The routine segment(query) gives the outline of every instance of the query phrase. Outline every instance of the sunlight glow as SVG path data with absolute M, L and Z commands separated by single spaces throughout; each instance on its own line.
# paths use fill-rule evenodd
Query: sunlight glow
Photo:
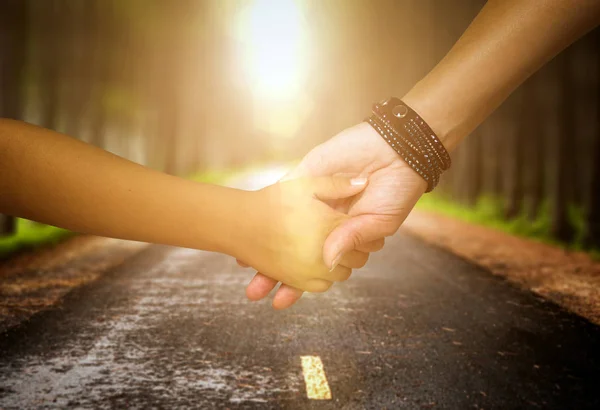
M 279 100 L 294 99 L 301 90 L 305 74 L 305 30 L 302 19 L 302 14 L 294 0 L 255 0 L 243 16 L 240 29 L 241 39 L 243 43 L 244 67 L 252 86 L 253 90 L 263 98 Z

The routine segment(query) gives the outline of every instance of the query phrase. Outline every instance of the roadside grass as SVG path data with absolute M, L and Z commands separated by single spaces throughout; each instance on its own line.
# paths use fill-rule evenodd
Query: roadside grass
M 213 170 L 202 170 L 191 174 L 186 178 L 194 181 L 209 184 L 217 184 L 221 183 L 245 170 L 245 169 L 235 169 Z
M 574 207 L 569 207 L 569 218 L 572 225 L 575 229 L 575 240 L 571 243 L 559 242 L 551 236 L 551 220 L 550 207 L 547 202 L 543 203 L 535 219 L 530 219 L 524 212 L 507 221 L 504 216 L 502 199 L 489 196 L 482 196 L 474 206 L 463 205 L 443 196 L 434 194 L 429 194 L 421 197 L 415 208 L 422 210 L 434 212 L 468 222 L 485 226 L 518 236 L 530 238 L 534 240 L 572 250 L 588 252 L 594 259 L 600 259 L 600 249 L 585 249 L 583 245 L 583 239 L 585 231 L 584 211 L 580 208 Z
M 576 232 L 575 242 L 568 244 L 559 242 L 551 237 L 550 230 L 551 223 L 549 203 L 544 203 L 535 219 L 531 220 L 523 213 L 510 220 L 504 219 L 502 199 L 488 196 L 481 197 L 474 206 L 465 206 L 438 194 L 429 194 L 423 196 L 416 205 L 417 209 L 435 212 L 464 221 L 489 227 L 514 235 L 529 238 L 549 244 L 573 250 L 586 251 L 595 259 L 600 260 L 600 249 L 584 249 L 582 242 L 585 228 L 585 222 L 583 210 L 572 206 L 569 210 L 569 215 Z M 34 249 L 40 246 L 56 243 L 76 234 L 70 231 L 52 226 L 41 224 L 24 219 L 17 219 L 17 231 L 13 236 L 0 237 L 0 260 L 20 251 Z M 217 170 L 202 170 L 189 175 L 188 179 L 202 183 L 219 184 L 242 174 L 260 170 L 265 164 L 254 164 L 246 167 Z
M 53 244 L 65 239 L 74 234 L 67 230 L 48 225 L 41 224 L 28 220 L 19 218 L 17 221 L 16 233 L 10 236 L 0 237 L 0 259 L 3 259 L 18 251 L 29 250 L 45 244 Z

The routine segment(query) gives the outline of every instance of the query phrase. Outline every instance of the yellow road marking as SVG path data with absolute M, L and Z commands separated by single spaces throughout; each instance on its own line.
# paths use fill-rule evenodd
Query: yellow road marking
M 306 387 L 307 396 L 309 399 L 320 400 L 331 400 L 331 391 L 328 384 L 321 359 L 317 356 L 301 356 L 301 360 L 304 379 Z

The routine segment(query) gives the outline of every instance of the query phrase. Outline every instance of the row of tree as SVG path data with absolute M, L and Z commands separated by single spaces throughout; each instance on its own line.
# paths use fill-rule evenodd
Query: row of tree
M 155 0 L 82 0 L 1 0 L 0 8 L 0 117 L 23 120 L 68 134 L 136 161 L 173 174 L 185 174 L 194 171 L 198 163 L 199 140 L 195 135 L 202 135 L 202 122 L 188 124 L 188 130 L 182 131 L 182 120 L 186 102 L 183 93 L 193 74 L 187 71 L 193 48 L 206 40 L 207 29 L 202 29 L 202 3 L 189 0 L 170 2 Z M 9 233 L 16 229 L 14 218 L 0 216 L 0 232 Z M 206 76 L 201 67 L 195 78 Z
M 483 124 L 455 152 L 454 164 L 441 189 L 452 198 L 468 205 L 475 205 L 482 196 L 497 198 L 503 205 L 503 216 L 507 219 L 522 217 L 534 222 L 540 218 L 547 218 L 549 235 L 565 243 L 579 242 L 589 248 L 600 248 L 600 30 L 596 30 L 566 50 L 528 80 Z
M 3 3 L 0 12 L 0 117 L 21 118 L 24 110 L 24 99 L 20 89 L 23 79 L 23 72 L 26 62 L 26 49 L 22 46 L 27 43 L 27 32 L 26 25 L 27 15 L 26 6 L 17 0 L 8 0 Z M 13 232 L 16 228 L 15 218 L 0 215 L 0 235 Z
M 284 160 L 301 157 L 308 149 L 368 115 L 371 103 L 393 95 L 401 96 L 443 57 L 484 4 L 483 0 L 440 1 L 436 0 L 306 0 L 298 3 L 303 14 L 305 34 L 311 51 L 307 59 L 307 81 L 297 99 L 303 101 L 305 109 L 286 113 L 298 126 L 286 139 L 264 128 L 265 117 L 281 116 L 280 111 L 268 113 L 263 102 L 252 97 L 252 83 L 244 77 L 244 60 L 238 58 L 243 43 L 234 34 L 239 15 L 253 3 L 230 0 L 85 0 L 0 0 L 0 116 L 25 120 L 69 134 L 133 160 L 170 173 L 184 175 L 201 168 L 230 167 L 272 158 Z M 528 81 L 454 153 L 454 166 L 442 181 L 439 191 L 465 204 L 474 204 L 484 195 L 503 201 L 506 219 L 525 216 L 533 221 L 549 212 L 553 236 L 568 243 L 574 240 L 573 208 L 583 217 L 586 244 L 600 247 L 600 191 L 599 34 L 597 30 L 568 49 Z M 15 229 L 11 218 L 0 218 L 0 232 Z

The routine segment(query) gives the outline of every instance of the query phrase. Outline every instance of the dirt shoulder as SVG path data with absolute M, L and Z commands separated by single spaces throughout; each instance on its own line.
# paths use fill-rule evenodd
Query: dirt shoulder
M 13 257 L 0 261 L 0 333 L 26 320 L 35 314 L 59 303 L 63 296 L 73 289 L 95 280 L 104 272 L 119 264 L 147 245 L 145 244 L 91 236 L 76 236 L 58 244 L 18 254 Z
M 401 228 L 429 243 L 445 248 L 458 255 L 489 270 L 494 274 L 504 277 L 523 288 L 528 289 L 600 325 L 600 262 L 594 260 L 586 253 L 568 251 L 561 248 L 514 236 L 498 231 L 454 219 L 430 212 L 413 211 Z

